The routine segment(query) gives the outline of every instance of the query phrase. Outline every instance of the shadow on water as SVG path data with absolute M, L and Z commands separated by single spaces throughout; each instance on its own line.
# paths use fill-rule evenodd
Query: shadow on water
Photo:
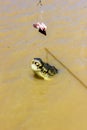
M 45 80 L 43 78 L 34 73 L 33 76 L 35 78 L 41 80 Z
M 63 64 L 65 63 L 63 63 L 57 58 L 46 48 L 45 47 L 45 51 L 48 53 L 59 63 L 72 75 L 79 83 L 83 85 L 83 88 L 84 86 L 87 90 L 87 85 L 76 76 L 68 67 Z

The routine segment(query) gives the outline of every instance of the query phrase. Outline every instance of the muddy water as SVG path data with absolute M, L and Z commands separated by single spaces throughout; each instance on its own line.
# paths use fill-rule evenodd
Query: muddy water
M 61 0 L 53 0 L 43 1 L 43 6 L 40 8 L 37 4 L 37 0 L 33 1 L 21 0 L 1 0 L 0 3 L 0 130 L 62 130 L 87 130 L 87 68 L 87 0 L 67 0 L 69 1 Z M 31 61 L 35 57 L 40 57 L 51 64 L 55 65 L 59 70 L 59 74 L 54 77 L 51 81 L 46 81 L 35 78 L 32 71 L 30 67 Z M 47 36 L 44 36 L 31 26 L 31 25 L 39 20 L 45 22 L 48 27 L 47 32 Z M 46 52 L 44 48 L 48 48 L 48 49 L 57 59 L 53 58 L 51 55 Z M 70 72 L 59 63 L 58 60 L 62 62 L 70 71 Z

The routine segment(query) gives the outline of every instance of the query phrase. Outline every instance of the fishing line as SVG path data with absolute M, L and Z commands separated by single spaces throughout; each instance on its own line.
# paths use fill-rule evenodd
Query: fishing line
M 39 0 L 38 4 L 36 5 L 40 6 L 39 11 L 40 14 L 38 19 L 42 22 L 43 20 L 43 13 L 44 15 L 43 5 L 41 1 L 42 0 Z
M 40 8 L 40 17 L 41 23 L 43 20 L 44 12 L 43 7 L 42 5 Z
M 80 84 L 82 84 L 86 89 L 87 87 L 87 85 L 76 76 L 68 67 L 57 58 L 46 48 L 44 48 L 46 52 L 50 54 L 53 58 L 65 68 L 74 78 L 80 82 Z M 47 59 L 48 59 L 48 58 L 47 57 Z

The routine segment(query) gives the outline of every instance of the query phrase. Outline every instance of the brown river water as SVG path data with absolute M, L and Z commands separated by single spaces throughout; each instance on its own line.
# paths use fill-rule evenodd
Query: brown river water
M 38 0 L 0 0 L 0 130 L 87 130 L 87 0 L 42 0 L 43 7 L 37 6 Z M 33 73 L 30 66 L 31 62 L 34 57 L 40 57 L 45 61 L 55 66 L 59 69 L 59 73 L 50 81 L 41 80 L 34 77 Z M 44 22 L 47 26 L 47 36 L 40 34 L 37 29 L 33 28 L 32 24 L 38 22 Z M 53 55 L 49 54 L 45 49 L 46 47 Z

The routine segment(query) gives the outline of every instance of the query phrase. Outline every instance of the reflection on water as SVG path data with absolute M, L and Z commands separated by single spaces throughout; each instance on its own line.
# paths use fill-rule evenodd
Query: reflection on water
M 4 0 L 0 2 L 0 62 L 0 110 L 0 129 L 3 130 L 30 130 L 51 130 L 55 129 L 56 130 L 87 130 L 87 122 L 86 124 L 87 116 L 87 89 L 76 79 L 60 64 L 49 54 L 47 54 L 44 48 L 48 48 L 55 56 L 58 59 L 65 65 L 87 86 L 86 80 L 87 74 L 87 44 L 86 46 L 87 38 L 87 0 L 79 0 L 63 1 L 53 0 L 43 1 L 43 5 L 40 9 L 37 5 L 37 1 L 11 0 Z M 56 66 L 59 70 L 59 74 L 50 81 L 46 81 L 35 78 L 31 69 L 30 65 L 31 61 L 35 57 L 40 57 L 47 62 L 51 64 Z M 31 25 L 38 20 L 45 22 L 48 27 L 47 32 L 47 36 L 45 37 L 42 35 L 35 29 Z

